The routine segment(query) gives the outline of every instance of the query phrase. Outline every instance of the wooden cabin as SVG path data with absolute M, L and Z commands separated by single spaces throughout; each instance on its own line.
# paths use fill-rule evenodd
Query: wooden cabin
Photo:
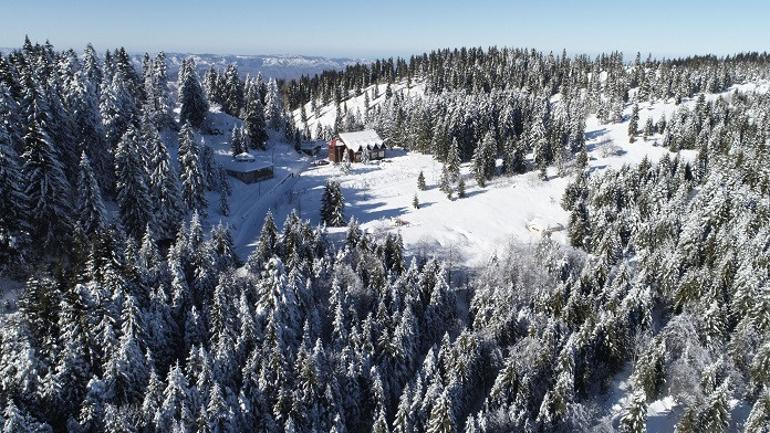
M 328 151 L 328 158 L 331 162 L 336 163 L 343 162 L 346 151 L 350 162 L 360 162 L 363 158 L 364 151 L 368 153 L 369 160 L 376 160 L 385 158 L 385 149 L 384 140 L 372 129 L 360 131 L 340 133 L 329 142 Z
M 227 174 L 247 184 L 253 183 L 272 178 L 273 176 L 273 166 L 264 162 L 258 162 L 254 156 L 247 152 L 236 155 L 230 160 L 223 164 L 225 170 Z

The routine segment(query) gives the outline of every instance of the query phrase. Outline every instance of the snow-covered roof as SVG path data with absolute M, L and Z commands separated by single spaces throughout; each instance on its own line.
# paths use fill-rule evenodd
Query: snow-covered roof
M 564 226 L 560 223 L 539 217 L 536 217 L 527 222 L 527 226 L 528 230 L 538 233 L 555 232 L 564 230 Z
M 255 157 L 251 154 L 247 152 L 243 152 L 235 156 L 235 159 L 240 162 L 250 162 L 255 161 Z
M 362 148 L 366 148 L 370 149 L 382 146 L 384 140 L 380 138 L 378 134 L 373 129 L 369 129 L 361 131 L 342 133 L 339 134 L 339 139 L 343 142 L 346 147 L 354 152 L 358 152 Z

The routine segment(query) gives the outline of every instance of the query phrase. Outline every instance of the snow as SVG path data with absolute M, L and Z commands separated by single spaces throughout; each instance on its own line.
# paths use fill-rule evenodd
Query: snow
M 511 243 L 527 244 L 539 242 L 544 230 L 532 230 L 534 226 L 549 229 L 551 238 L 563 244 L 567 243 L 566 230 L 554 230 L 567 225 L 568 213 L 559 206 L 562 195 L 573 175 L 569 166 L 563 176 L 558 175 L 555 168 L 548 168 L 548 181 L 541 180 L 536 172 L 509 177 L 496 177 L 483 188 L 477 187 L 467 163 L 460 168 L 466 184 L 466 197 L 449 199 L 438 188 L 442 166 L 430 156 L 397 149 L 386 150 L 386 159 L 369 164 L 353 163 L 349 171 L 332 164 L 320 165 L 326 147 L 315 141 L 313 148 L 320 148 L 320 155 L 315 158 L 297 153 L 290 144 L 284 142 L 282 134 L 272 132 L 266 151 L 250 151 L 254 162 L 237 162 L 230 155 L 228 132 L 241 121 L 224 113 L 214 105 L 209 115 L 204 142 L 213 148 L 216 162 L 224 167 L 247 165 L 252 168 L 274 165 L 274 178 L 248 185 L 231 178 L 230 216 L 226 217 L 218 213 L 218 192 L 207 193 L 209 208 L 204 224 L 211 226 L 220 222 L 230 225 L 237 251 L 243 259 L 253 249 L 266 213 L 270 210 L 280 224 L 293 209 L 313 223 L 320 223 L 320 200 L 326 179 L 339 180 L 346 202 L 346 218 L 355 217 L 364 229 L 374 233 L 398 233 L 402 235 L 407 253 L 443 257 L 455 265 L 472 268 L 487 262 L 490 256 L 505 249 Z M 586 143 L 592 175 L 627 164 L 638 164 L 645 156 L 654 162 L 670 152 L 658 144 L 663 140 L 660 134 L 630 143 L 627 131 L 631 107 L 625 106 L 623 123 L 602 124 L 594 115 L 586 119 Z M 640 127 L 651 116 L 656 123 L 662 116 L 671 117 L 679 107 L 671 101 L 640 104 Z M 311 132 L 317 123 L 327 127 L 333 127 L 336 111 L 333 103 L 319 108 L 320 116 L 316 119 L 308 103 L 306 107 Z M 734 92 L 768 92 L 770 83 L 761 82 L 735 86 L 726 93 L 706 95 L 709 101 L 721 96 L 729 100 Z M 391 84 L 392 91 L 412 99 L 424 96 L 425 85 L 418 82 L 408 86 L 404 83 Z M 360 94 L 344 100 L 349 110 L 364 110 L 364 92 L 372 96 L 373 85 Z M 166 131 L 165 135 L 172 158 L 176 160 L 176 132 Z M 386 84 L 378 87 L 379 97 L 369 101 L 371 108 L 384 102 Z M 422 170 L 429 188 L 418 192 L 416 178 Z M 346 228 L 329 228 L 331 240 L 340 238 Z M 686 150 L 679 154 L 688 161 L 695 158 L 695 150 Z M 691 109 L 698 97 L 685 100 L 681 103 Z M 419 209 L 414 209 L 412 203 L 415 193 L 420 203 Z M 300 111 L 294 110 L 295 122 L 300 123 Z
M 378 98 L 371 98 L 375 85 L 372 85 L 364 89 L 360 95 L 353 96 L 343 101 L 348 110 L 354 113 L 358 112 L 365 113 L 365 105 L 364 103 L 367 93 L 370 100 L 369 104 L 370 108 L 383 103 L 386 99 L 385 95 L 387 84 L 377 84 Z M 336 108 L 333 102 L 324 106 L 319 106 L 319 117 L 316 118 L 315 114 L 312 109 L 312 103 L 305 104 L 305 108 L 309 130 L 313 133 L 319 123 L 323 127 L 333 128 L 336 116 Z M 401 94 L 408 98 L 417 98 L 422 97 L 425 93 L 425 85 L 422 83 L 413 83 L 410 87 L 405 83 L 397 83 L 390 86 L 394 94 Z M 300 130 L 303 126 L 301 119 L 301 110 L 297 109 L 292 113 L 294 118 L 295 124 Z
M 629 363 L 615 378 L 611 383 L 608 390 L 603 394 L 596 397 L 596 401 L 600 407 L 605 408 L 605 414 L 599 421 L 599 425 L 606 426 L 612 425 L 617 426 L 629 401 L 631 386 L 629 379 L 632 369 Z M 677 423 L 681 418 L 684 408 L 672 395 L 667 395 L 648 404 L 647 409 L 647 422 L 646 427 L 648 432 L 654 433 L 673 432 Z M 743 431 L 743 424 L 748 417 L 751 407 L 746 402 L 731 398 L 728 402 L 730 410 L 730 422 L 727 429 L 727 433 L 738 433 Z M 609 428 L 604 431 L 614 431 Z
M 389 149 L 384 160 L 368 164 L 354 163 L 348 171 L 337 165 L 320 165 L 311 158 L 299 157 L 289 145 L 271 138 L 271 149 L 265 152 L 253 152 L 257 161 L 273 161 L 271 152 L 277 151 L 275 178 L 255 185 L 244 185 L 235 181 L 231 205 L 231 216 L 225 220 L 232 225 L 238 252 L 245 256 L 253 248 L 265 213 L 270 209 L 280 224 L 293 208 L 313 223 L 320 223 L 320 199 L 326 179 L 339 180 L 346 202 L 346 218 L 355 217 L 364 229 L 374 233 L 401 233 L 407 253 L 443 257 L 458 266 L 474 267 L 487 262 L 490 256 L 505 249 L 509 243 L 529 244 L 540 241 L 544 230 L 531 230 L 532 224 L 551 229 L 550 237 L 563 244 L 567 244 L 566 231 L 555 229 L 567 227 L 568 213 L 561 208 L 560 200 L 573 175 L 569 166 L 565 175 L 558 176 L 555 168 L 548 168 L 548 181 L 542 181 L 535 172 L 509 177 L 496 177 L 483 188 L 479 188 L 471 175 L 469 164 L 463 164 L 461 171 L 466 183 L 466 198 L 449 199 L 438 188 L 442 166 L 430 156 L 397 149 Z M 626 164 L 638 164 L 645 156 L 654 162 L 671 152 L 659 145 L 663 138 L 660 134 L 630 143 L 627 131 L 632 106 L 628 104 L 624 111 L 624 122 L 602 125 L 594 115 L 586 120 L 586 142 L 592 175 L 608 169 L 617 169 Z M 643 125 L 649 116 L 656 122 L 663 115 L 670 117 L 680 107 L 670 101 L 641 104 L 639 126 Z M 311 131 L 317 121 L 324 126 L 333 126 L 336 110 L 333 103 L 320 108 L 321 116 L 316 120 L 308 104 L 306 108 Z M 755 83 L 736 86 L 722 95 L 707 95 L 707 101 L 721 96 L 730 99 L 734 90 L 741 92 L 767 92 L 769 83 Z M 417 99 L 424 94 L 424 84 L 392 84 L 392 90 Z M 348 110 L 363 109 L 363 93 L 345 100 Z M 417 191 L 417 177 L 422 170 L 429 188 L 425 191 Z M 346 228 L 329 228 L 330 239 L 340 238 Z M 379 85 L 380 97 L 369 103 L 374 106 L 384 101 L 385 85 Z M 680 154 L 686 161 L 695 159 L 695 150 L 684 150 Z M 698 97 L 685 100 L 681 103 L 691 109 Z M 413 209 L 412 202 L 416 193 L 420 204 L 419 209 Z M 225 143 L 219 151 L 229 156 Z M 213 209 L 211 219 L 219 218 Z M 294 120 L 300 122 L 298 109 Z M 209 197 L 210 204 L 217 201 Z
M 237 155 L 235 155 L 234 159 L 238 162 L 251 162 L 255 161 L 255 157 L 249 153 L 247 152 L 242 152 Z
M 346 147 L 354 152 L 358 152 L 361 148 L 372 149 L 383 145 L 383 141 L 374 130 L 369 129 L 361 131 L 342 133 L 338 134 L 340 140 L 343 142 Z
M 251 252 L 265 216 L 268 210 L 278 207 L 284 194 L 292 184 L 286 180 L 298 175 L 313 159 L 297 153 L 292 146 L 284 141 L 282 132 L 269 131 L 268 149 L 250 151 L 253 161 L 237 161 L 231 156 L 229 131 L 235 126 L 241 126 L 241 120 L 222 112 L 219 106 L 213 104 L 207 117 L 205 131 L 199 138 L 213 150 L 214 159 L 220 167 L 242 171 L 273 166 L 273 178 L 250 184 L 246 184 L 232 177 L 227 177 L 233 191 L 229 199 L 230 216 L 224 216 L 219 213 L 219 192 L 208 191 L 206 195 L 208 206 L 207 215 L 200 220 L 205 230 L 219 223 L 228 225 L 232 232 L 237 254 L 244 258 Z M 162 136 L 168 148 L 172 161 L 177 164 L 178 139 L 176 131 L 164 130 Z

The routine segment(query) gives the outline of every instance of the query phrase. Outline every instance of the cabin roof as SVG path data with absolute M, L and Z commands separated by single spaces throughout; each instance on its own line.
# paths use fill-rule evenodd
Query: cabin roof
M 346 147 L 354 152 L 357 152 L 363 148 L 367 148 L 369 149 L 381 147 L 383 145 L 384 141 L 375 131 L 371 129 L 361 131 L 353 132 L 339 133 L 338 137 Z

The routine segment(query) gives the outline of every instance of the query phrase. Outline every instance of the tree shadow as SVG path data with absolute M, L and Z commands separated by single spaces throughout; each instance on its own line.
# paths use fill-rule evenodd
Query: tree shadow
M 455 200 L 461 200 L 473 197 L 487 192 L 487 191 L 486 187 L 482 189 L 478 189 L 470 191 L 466 191 L 465 196 L 464 198 L 455 197 Z
M 603 127 L 602 128 L 586 132 L 585 131 L 585 136 L 586 140 L 592 140 L 597 138 L 602 135 L 606 134 L 608 132 L 608 128 Z

